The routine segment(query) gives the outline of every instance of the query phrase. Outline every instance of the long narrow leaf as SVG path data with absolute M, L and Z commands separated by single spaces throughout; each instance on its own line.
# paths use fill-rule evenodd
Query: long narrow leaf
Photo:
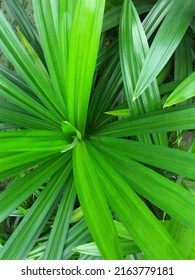
M 155 110 L 161 108 L 161 104 L 160 95 L 157 83 L 156 79 L 152 84 L 142 95 L 142 96 L 133 102 L 132 102 L 134 90 L 139 77 L 140 72 L 146 56 L 148 52 L 149 48 L 144 30 L 135 8 L 132 2 L 126 0 L 124 2 L 121 19 L 119 40 L 121 68 L 122 70 L 125 91 L 131 115 L 136 115 Z M 153 137 L 155 143 L 160 143 L 166 145 L 166 139 L 164 134 L 156 136 L 154 133 Z M 146 136 L 142 139 L 144 137 L 139 137 L 140 140 L 152 143 L 151 138 Z
M 73 158 L 73 168 L 77 193 L 79 198 L 84 215 L 90 231 L 104 259 L 122 259 L 122 252 L 112 218 L 106 199 L 103 192 L 101 183 L 98 179 L 94 168 L 93 163 L 90 159 L 86 148 L 86 144 L 83 142 L 74 149 Z
M 66 107 L 64 103 L 62 95 L 61 78 L 60 59 L 59 60 L 60 55 L 58 41 L 58 2 L 54 0 L 42 1 L 37 0 L 33 1 L 33 5 L 35 13 L 35 17 L 37 24 L 39 32 L 41 42 L 46 60 L 52 83 L 54 87 L 57 98 L 63 109 L 66 113 Z
M 19 180 L 15 183 L 11 184 L 6 190 L 0 193 L 0 198 L 1 202 L 0 207 L 0 221 L 2 221 L 21 203 L 26 199 L 48 179 L 60 168 L 64 165 L 68 164 L 67 163 L 70 159 L 70 155 L 69 153 L 60 157 L 54 157 L 52 163 L 50 159 L 40 166 Z
M 169 11 L 159 30 L 154 40 L 148 53 L 139 77 L 134 94 L 136 98 L 148 87 L 169 60 L 178 45 L 183 37 L 192 19 L 195 9 L 194 0 L 188 0 L 184 2 L 181 0 L 177 0 Z M 150 71 L 147 70 L 150 69 Z
M 100 150 L 104 155 L 106 160 L 112 164 L 115 169 L 115 172 L 118 172 L 124 179 L 127 183 L 131 185 L 134 190 L 173 217 L 181 223 L 186 226 L 195 231 L 195 221 L 193 213 L 195 213 L 195 198 L 193 194 L 192 194 L 181 186 L 180 186 L 154 171 L 138 163 L 133 160 L 127 155 L 119 156 L 120 152 L 117 152 L 117 149 L 113 148 L 104 147 L 97 142 L 97 147 L 102 149 Z
M 164 18 L 172 6 L 174 4 L 175 0 L 158 0 L 147 15 L 142 23 L 148 39 L 149 39 L 155 30 Z
M 36 151 L 56 151 L 58 152 L 63 151 L 67 148 L 72 144 L 73 140 L 69 139 L 69 136 L 65 136 L 65 134 L 59 131 L 35 130 L 18 130 L 16 131 L 1 132 L 0 135 L 0 140 L 1 152 L 13 152 Z
M 33 205 L 30 210 L 23 219 L 20 224 L 17 228 L 13 233 L 0 252 L 0 259 L 24 259 L 27 255 L 34 244 L 37 238 L 40 234 L 44 226 L 51 214 L 59 199 L 60 192 L 64 186 L 66 180 L 70 173 L 71 169 L 71 164 L 69 163 L 66 168 L 62 168 L 57 172 L 55 174 L 39 197 Z
M 60 204 L 58 211 L 55 217 L 55 219 L 49 239 L 46 248 L 44 252 L 43 259 L 60 260 L 62 257 L 63 250 L 69 227 L 69 225 L 73 208 L 75 201 L 76 194 L 75 187 L 74 183 L 70 179 L 67 183 L 67 185 L 62 198 Z
M 32 24 L 26 13 L 26 12 L 18 2 L 17 0 L 6 0 L 6 2 L 15 19 L 22 31 L 22 32 L 33 47 L 39 55 L 42 60 L 44 60 L 43 53 L 40 44 L 37 32 L 36 31 L 36 30 Z
M 181 108 L 175 110 L 159 111 L 152 113 L 150 113 L 133 118 L 128 118 L 108 124 L 103 127 L 96 132 L 97 135 L 108 135 L 116 137 L 123 137 L 139 135 L 146 133 L 161 132 L 165 132 L 181 130 L 194 129 L 195 127 L 195 110 L 194 105 L 188 107 L 182 106 L 185 108 L 179 107 Z
M 113 138 L 111 137 L 105 137 L 101 136 L 94 139 L 106 146 L 118 150 L 117 155 L 118 153 L 121 157 L 125 157 L 128 155 L 129 158 L 140 162 L 166 170 L 184 176 L 195 179 L 195 156 L 194 154 L 166 147 L 162 147 L 158 145 L 151 145 L 130 140 Z
M 63 76 L 62 78 L 64 82 L 63 88 L 64 94 L 64 99 L 67 106 L 68 121 L 78 129 L 80 129 L 82 136 L 85 130 L 88 106 L 94 70 L 98 51 L 98 47 L 102 25 L 105 0 L 93 1 L 84 0 L 82 1 L 64 1 L 60 0 L 59 5 L 60 10 L 59 41 L 61 58 L 60 65 Z
M 143 251 L 147 258 L 152 259 L 185 259 L 174 241 L 164 227 L 160 223 L 146 206 L 144 203 L 113 167 L 106 158 L 105 160 L 98 150 L 94 149 L 88 142 L 87 144 L 96 167 L 100 178 L 103 183 L 104 191 L 109 203 L 121 221 L 125 226 L 138 246 Z M 157 250 L 153 250 L 154 247 Z
M 0 46 L 7 57 L 12 63 L 15 68 L 29 86 L 40 100 L 50 109 L 55 112 L 57 112 L 63 119 L 63 113 L 62 113 L 58 103 L 57 103 L 53 89 L 45 78 L 38 70 L 32 59 L 29 55 L 25 49 L 21 44 L 2 13 L 1 11 L 0 16 L 0 27 L 1 25 L 0 34 Z
M 53 113 L 52 113 L 48 110 L 36 100 L 30 96 L 18 86 L 7 78 L 0 74 L 0 90 L 1 96 L 12 102 L 18 106 L 19 107 L 31 114 L 42 119 L 50 121 L 51 120 L 55 123 L 60 123 L 61 119 L 57 114 Z

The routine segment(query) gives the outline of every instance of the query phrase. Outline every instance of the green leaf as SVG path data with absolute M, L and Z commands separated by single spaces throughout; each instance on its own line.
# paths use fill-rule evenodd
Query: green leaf
M 35 13 L 35 17 L 40 37 L 41 43 L 46 61 L 49 73 L 50 73 L 51 80 L 54 87 L 55 91 L 58 101 L 62 108 L 65 113 L 66 118 L 67 117 L 66 110 L 66 105 L 63 99 L 63 94 L 61 82 L 62 82 L 61 75 L 62 75 L 60 67 L 60 55 L 58 41 L 58 2 L 52 0 L 44 1 L 34 0 L 33 5 Z
M 192 19 L 195 10 L 194 1 L 192 0 L 187 0 L 184 4 L 183 0 L 177 0 L 168 13 L 165 19 L 160 27 L 148 53 L 142 69 L 135 89 L 134 96 L 136 98 L 143 93 L 145 89 L 149 86 L 168 61 L 177 47 L 185 33 Z M 150 71 L 147 70 L 150 69 Z
M 172 6 L 174 4 L 175 0 L 158 0 L 149 12 L 145 18 L 142 23 L 146 34 L 147 34 L 147 39 L 149 39 L 156 29 L 161 22 L 164 18 Z
M 46 69 L 41 60 L 33 48 L 25 37 L 21 31 L 17 28 L 17 30 L 16 28 L 17 34 L 21 43 L 26 50 L 30 57 L 34 63 L 37 69 L 42 75 L 47 82 L 50 83 L 51 83 L 50 78 Z
M 129 109 L 122 109 L 118 110 L 114 110 L 106 112 L 104 113 L 106 114 L 114 116 L 123 117 L 130 117 L 130 113 Z
M 97 59 L 98 47 L 102 25 L 105 0 L 95 1 L 90 1 L 86 0 L 82 1 L 73 1 L 73 2 L 61 0 L 59 3 L 60 14 L 59 23 L 59 41 L 61 58 L 60 59 L 60 69 L 63 74 L 61 78 L 64 82 L 63 86 L 64 98 L 67 108 L 68 121 L 81 132 L 82 136 L 85 130 L 88 106 L 92 83 L 96 60 Z
M 12 102 L 22 109 L 24 112 L 24 110 L 38 118 L 45 120 L 50 123 L 50 122 L 54 123 L 54 127 L 56 127 L 56 122 L 59 126 L 60 121 L 61 123 L 59 116 L 54 113 L 49 111 L 42 105 L 33 98 L 27 93 L 14 83 L 11 81 L 6 77 L 0 74 L 0 92 L 1 96 Z
M 108 124 L 96 131 L 95 135 L 104 135 L 118 137 L 125 137 L 130 136 L 141 135 L 146 133 L 163 132 L 175 131 L 180 130 L 195 129 L 195 111 L 194 104 L 190 106 L 183 106 L 179 108 L 167 110 L 161 110 L 151 113 L 145 114 L 135 117 L 127 118 L 123 120 L 116 121 Z
M 56 97 L 52 87 L 45 78 L 38 70 L 36 66 L 26 50 L 21 44 L 5 18 L 2 12 L 0 14 L 0 27 L 1 25 L 0 34 L 0 47 L 17 71 L 28 85 L 33 91 L 36 96 L 46 105 L 48 109 L 55 112 L 62 118 L 64 117 L 62 112 L 56 100 Z
M 70 222 L 70 223 L 74 223 L 80 221 L 83 217 L 83 212 L 81 207 L 79 207 L 73 210 L 75 211 L 72 212 L 72 216 Z
M 26 12 L 17 0 L 6 0 L 6 4 L 7 4 L 9 8 L 20 28 L 22 32 L 33 47 L 41 59 L 44 61 L 43 53 L 41 48 L 37 32 L 27 15 Z
M 173 105 L 179 103 L 188 99 L 194 96 L 195 96 L 195 72 L 194 72 L 186 78 L 183 82 L 181 82 L 171 94 L 166 101 L 165 105 L 164 105 L 165 107 Z
M 14 112 L 14 109 L 17 107 L 15 106 L 13 110 L 4 108 L 1 105 L 0 116 L 0 121 L 4 122 L 11 125 L 12 124 L 15 129 L 20 128 L 35 129 L 46 130 L 48 129 L 53 130 L 54 126 L 54 124 L 50 124 L 50 122 L 44 122 L 44 121 L 34 117 L 30 116 L 26 113 Z
M 80 203 L 87 223 L 92 236 L 98 247 L 104 259 L 122 259 L 122 253 L 119 242 L 117 234 L 107 202 L 103 192 L 102 185 L 97 176 L 95 168 L 88 154 L 85 142 L 81 142 L 73 151 L 73 168 L 76 188 Z
M 163 95 L 171 92 L 176 89 L 176 87 L 182 82 L 180 81 L 174 81 L 166 83 L 160 85 L 159 90 L 160 88 L 160 94 Z
M 90 145 L 91 141 L 87 141 L 87 146 L 90 152 L 91 160 L 96 167 L 96 169 L 99 175 L 99 180 L 101 180 L 103 187 L 105 193 L 109 204 L 112 208 L 121 222 L 122 222 L 138 246 L 144 253 L 148 259 L 185 259 L 174 241 L 166 230 L 147 207 L 142 200 L 132 189 L 133 185 L 127 184 L 123 177 L 118 174 L 117 170 L 109 160 L 104 158 L 104 153 Z M 120 166 L 121 162 L 117 160 L 117 165 Z M 141 176 L 145 180 L 146 177 Z
M 122 152 L 122 157 L 120 153 L 123 149 L 123 141 L 121 141 L 121 144 L 117 143 L 119 148 L 113 147 L 108 146 L 110 145 L 101 145 L 97 140 L 95 145 L 98 149 L 98 151 L 104 154 L 105 160 L 112 165 L 116 173 L 117 171 L 120 175 L 133 189 L 135 191 L 158 207 L 163 210 L 182 224 L 188 227 L 193 230 L 195 230 L 195 221 L 193 213 L 195 213 L 195 196 L 184 188 L 169 180 L 163 176 L 157 173 L 151 169 L 131 159 L 128 153 Z M 180 164 L 180 170 L 182 167 L 181 162 Z
M 80 253 L 95 256 L 101 256 L 101 255 L 99 251 L 96 244 L 94 242 L 90 242 L 90 243 L 80 245 L 80 246 L 74 248 L 73 250 Z M 122 239 L 120 241 L 124 256 L 125 255 L 135 254 L 140 252 L 140 250 L 136 244 L 132 241 L 129 241 Z
M 32 151 L 36 152 L 39 151 L 41 152 L 54 151 L 58 152 L 66 150 L 71 147 L 72 142 L 73 140 L 70 141 L 70 135 L 68 135 L 68 136 L 63 133 L 59 131 L 36 130 L 18 130 L 14 131 L 0 132 L 0 140 L 1 152 L 17 152 Z
M 194 171 L 195 165 L 195 154 L 182 151 L 178 150 L 172 148 L 162 147 L 158 145 L 152 145 L 130 140 L 113 138 L 111 137 L 105 137 L 101 136 L 94 139 L 107 147 L 118 150 L 118 154 L 122 157 L 126 157 L 128 154 L 128 158 L 149 165 L 175 173 L 184 176 L 188 177 L 195 180 L 195 175 Z
M 75 202 L 76 192 L 74 183 L 72 181 L 72 175 L 71 178 L 66 184 L 66 188 L 62 197 L 58 211 L 55 217 L 55 220 L 49 238 L 46 248 L 44 252 L 43 259 L 57 260 L 62 258 L 62 255 L 64 247 L 65 242 L 67 238 L 68 228 L 69 230 L 69 225 L 73 209 L 74 204 Z
M 91 236 L 89 232 L 89 230 L 86 224 L 85 219 L 82 219 L 71 228 L 69 230 L 65 245 L 62 259 L 64 259 L 66 260 L 74 253 L 73 248 L 81 244 L 83 244 L 90 241 L 91 240 Z
M 186 256 L 188 256 L 190 252 L 194 245 L 195 241 L 195 231 L 191 230 L 192 229 L 187 228 L 178 222 L 173 219 L 172 219 L 169 224 L 168 229 L 171 234 L 178 243 L 180 247 Z
M 62 130 L 65 136 L 70 137 L 70 136 L 72 137 L 76 136 L 78 139 L 79 140 L 81 141 L 81 134 L 79 130 L 77 129 L 72 125 L 68 122 L 67 121 L 63 121 L 62 124 Z
M 0 194 L 0 198 L 1 202 L 0 207 L 0 221 L 3 221 L 15 208 L 32 194 L 36 190 L 58 170 L 70 160 L 70 154 L 68 153 L 62 156 L 57 156 L 52 159 L 45 161 L 45 163 L 26 175 L 16 182 L 14 182 L 7 188 L 2 192 Z
M 72 138 L 72 127 L 64 133 L 60 131 L 36 130 L 21 130 L 2 132 L 0 134 L 0 141 L 2 150 L 1 151 L 2 153 L 9 152 L 11 153 L 16 152 L 20 152 L 31 151 L 38 152 L 54 151 L 63 153 L 71 149 L 76 146 L 80 141 L 76 138 Z M 16 141 L 17 145 L 13 146 Z M 79 132 L 78 133 L 79 136 Z
M 156 79 L 152 84 L 136 101 L 132 102 L 134 90 L 139 77 L 140 71 L 144 62 L 149 49 L 148 43 L 146 37 L 144 30 L 136 10 L 132 2 L 125 0 L 124 3 L 122 13 L 120 26 L 119 41 L 120 59 L 125 91 L 130 111 L 130 115 L 137 115 L 152 111 L 158 109 L 162 107 L 161 103 L 160 94 Z M 162 134 L 163 135 L 153 135 L 153 139 L 156 144 L 160 142 L 164 145 L 167 145 L 166 136 Z M 154 142 L 147 136 L 144 138 L 139 136 L 139 140 L 150 143 Z
M 52 152 L 41 152 L 43 153 L 37 152 L 39 153 L 33 152 L 13 153 L 7 154 L 4 156 L 5 153 L 0 153 L 1 156 L 0 161 L 0 180 L 5 179 L 11 176 L 11 177 L 19 174 L 23 171 L 25 171 L 30 168 L 45 161 L 46 160 L 50 160 L 48 159 L 53 158 L 53 155 L 57 153 L 54 151 Z
M 88 228 L 84 219 L 82 219 L 77 223 L 69 229 L 68 234 L 66 241 L 64 245 L 65 250 L 64 248 L 62 259 L 68 260 L 74 253 L 73 248 L 80 245 L 90 241 L 91 240 L 91 236 L 89 232 Z M 36 244 L 28 255 L 28 259 L 42 259 L 45 248 L 48 241 L 49 235 L 47 234 L 37 240 L 37 244 Z
M 120 59 L 125 91 L 130 111 L 133 115 L 137 115 L 141 113 L 150 111 L 161 107 L 160 95 L 158 89 L 156 80 L 146 93 L 142 95 L 142 97 L 134 102 L 132 102 L 133 97 L 133 93 L 143 64 L 149 49 L 146 37 L 140 20 L 137 13 L 136 9 L 131 1 L 125 0 L 124 2 L 121 19 L 120 28 L 120 38 L 119 42 L 120 52 Z
M 123 85 L 122 81 L 120 63 L 118 54 L 117 54 L 109 61 L 107 66 L 103 72 L 94 91 L 94 93 L 91 97 L 91 102 L 90 102 L 88 118 L 89 118 L 89 126 L 93 125 L 93 129 L 97 126 L 99 125 L 101 114 L 110 109 L 111 105 L 116 103 L 116 99 L 117 101 L 121 95 L 123 91 Z M 105 116 L 102 117 L 105 118 Z
M 174 80 L 177 81 L 181 81 L 188 77 L 193 71 L 193 67 L 192 48 L 193 42 L 192 38 L 185 34 L 185 35 L 178 46 L 178 47 L 175 52 L 174 59 Z
M 101 65 L 102 67 L 106 61 L 112 57 L 116 56 L 118 52 L 118 40 L 113 40 L 111 43 L 111 44 L 105 46 L 105 41 L 103 41 L 103 45 L 101 49 L 99 47 L 98 59 L 97 57 L 96 66 L 96 70 L 101 69 Z M 102 35 L 103 36 L 105 36 L 104 32 Z
M 11 70 L 8 68 L 2 65 L 0 65 L 0 74 L 2 75 L 17 86 L 24 91 L 30 96 L 34 98 L 36 101 L 36 98 L 34 94 L 26 84 L 16 72 Z
M 109 9 L 105 12 L 102 30 L 102 32 L 104 32 L 110 29 L 119 25 L 121 12 L 122 8 L 122 1 L 120 1 L 117 6 L 116 3 L 113 5 L 109 5 Z M 139 14 L 143 14 L 147 12 L 151 9 L 155 2 L 155 0 L 149 0 L 145 1 L 139 0 L 133 0 L 134 4 Z M 107 6 L 107 2 L 106 0 L 106 4 Z
M 123 90 L 123 86 L 122 82 L 121 71 L 118 53 L 109 61 L 107 66 L 100 77 L 96 87 L 94 91 L 94 93 L 91 97 L 91 101 L 90 102 L 88 118 L 89 126 L 93 125 L 93 129 L 97 125 L 99 125 L 101 113 L 102 115 L 106 110 L 110 109 L 111 104 L 116 103 L 116 99 L 120 96 Z
M 25 216 L 4 246 L 0 252 L 0 259 L 24 259 L 27 255 L 34 244 L 37 238 L 40 234 L 45 224 L 56 206 L 56 205 L 60 198 L 60 194 L 69 175 L 71 170 L 71 165 L 70 163 L 65 167 L 60 168 L 51 179 L 46 188 L 42 191 L 40 195 L 29 211 Z

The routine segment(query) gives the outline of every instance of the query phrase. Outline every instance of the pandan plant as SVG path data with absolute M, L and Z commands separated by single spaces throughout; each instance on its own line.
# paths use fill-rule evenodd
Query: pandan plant
M 8 182 L 0 194 L 0 239 L 1 243 L 0 254 L 1 259 L 134 259 L 159 259 L 176 260 L 195 259 L 195 142 L 194 138 L 195 120 L 195 107 L 194 103 L 195 87 L 194 56 L 195 0 L 123 0 L 32 0 L 36 27 L 31 22 L 17 0 L 5 0 L 18 23 L 16 28 L 11 27 L 1 11 L 0 18 L 0 47 L 14 69 L 0 68 L 0 128 L 0 180 Z

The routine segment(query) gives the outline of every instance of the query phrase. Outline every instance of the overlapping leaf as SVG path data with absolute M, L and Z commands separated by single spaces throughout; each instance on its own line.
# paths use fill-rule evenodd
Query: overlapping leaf
M 61 79 L 63 83 L 64 100 L 66 104 L 67 108 L 68 121 L 78 129 L 79 129 L 82 135 L 84 134 L 86 125 L 87 112 L 93 76 L 94 73 L 102 24 L 105 0 L 95 1 L 65 1 L 59 1 L 59 8 L 60 12 L 59 17 L 59 41 L 61 58 L 60 61 L 60 67 L 63 75 Z
M 185 3 L 181 0 L 177 0 L 169 11 L 165 19 L 161 25 L 157 33 L 148 53 L 145 61 L 142 68 L 135 90 L 134 95 L 136 98 L 143 93 L 145 89 L 149 86 L 168 61 L 183 37 L 191 21 L 194 14 L 195 8 L 194 1 L 192 0 L 185 1 Z M 147 70 L 150 69 L 150 71 Z
M 31 57 L 19 41 L 19 40 L 15 34 L 6 20 L 4 16 L 1 11 L 0 16 L 0 22 L 1 26 L 0 37 L 0 46 L 7 57 L 10 60 L 17 71 L 33 91 L 36 96 L 52 111 L 57 112 L 60 116 L 64 116 L 56 100 L 54 92 L 52 87 L 45 78 L 36 66 Z
M 66 168 L 63 167 L 57 171 L 46 187 L 25 217 L 6 243 L 3 248 L 0 252 L 0 259 L 24 259 L 34 244 L 37 238 L 40 234 L 44 226 L 51 214 L 60 198 L 60 193 L 63 188 L 67 178 L 70 173 L 71 169 L 71 164 L 69 163 Z
M 117 137 L 125 137 L 130 136 L 141 135 L 146 133 L 161 132 L 167 132 L 172 131 L 194 129 L 195 127 L 195 111 L 194 104 L 190 106 L 183 106 L 178 109 L 178 108 L 165 111 L 166 110 L 161 110 L 151 113 L 145 114 L 132 118 L 128 118 L 118 121 L 113 122 L 108 124 L 96 131 L 96 135 L 107 135 Z
M 130 115 L 137 115 L 157 109 L 161 108 L 161 104 L 160 95 L 156 79 L 152 84 L 142 95 L 140 98 L 133 102 L 133 94 L 137 82 L 139 77 L 140 71 L 145 60 L 149 48 L 145 33 L 142 25 L 137 13 L 136 9 L 131 1 L 124 1 L 124 3 L 121 18 L 119 39 L 120 55 L 121 66 L 123 79 L 124 83 L 125 91 L 130 111 Z M 154 143 L 160 143 L 166 145 L 166 139 L 165 135 L 161 135 L 153 135 Z M 146 135 L 144 138 L 139 135 L 139 140 L 147 142 L 152 144 L 152 140 Z
M 86 149 L 86 145 L 83 141 L 74 151 L 73 156 L 73 168 L 77 193 L 79 198 L 84 215 L 90 231 L 104 259 L 123 259 L 122 250 L 120 246 L 117 234 L 109 208 L 102 187 L 102 183 L 98 178 L 95 169 Z
M 75 201 L 76 192 L 74 183 L 72 181 L 72 177 L 71 175 L 71 179 L 66 183 L 67 185 L 62 198 L 60 204 L 58 211 L 55 217 L 55 219 L 49 239 L 46 248 L 44 252 L 43 259 L 49 259 L 54 260 L 61 259 L 64 247 L 65 242 L 67 238 L 68 230 L 73 208 Z
M 136 243 L 149 259 L 183 259 L 184 257 L 174 241 L 163 226 L 160 223 L 133 190 L 131 185 L 126 183 L 122 176 L 119 175 L 112 163 L 110 164 L 107 157 L 104 160 L 103 154 L 99 153 L 99 150 L 94 149 L 88 142 L 87 146 L 93 159 L 93 163 L 96 167 L 98 175 L 102 182 L 104 193 L 105 193 L 109 204 L 130 233 Z M 118 167 L 121 163 L 117 160 Z M 156 250 L 151 249 L 155 246 Z

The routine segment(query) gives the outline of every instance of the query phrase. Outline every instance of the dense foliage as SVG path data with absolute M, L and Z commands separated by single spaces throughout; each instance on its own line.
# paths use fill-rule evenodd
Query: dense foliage
M 195 22 L 195 0 L 133 0 L 46 0 L 33 0 L 36 28 L 31 22 L 17 0 L 5 0 L 18 24 L 16 31 L 12 28 L 1 11 L 0 18 L 0 47 L 13 66 L 13 71 L 0 65 L 0 179 L 6 185 L 0 193 L 0 259 L 187 259 L 195 259 L 195 198 L 194 194 L 195 182 L 195 106 L 193 97 L 195 93 L 195 75 L 194 68 L 195 46 L 194 42 Z

